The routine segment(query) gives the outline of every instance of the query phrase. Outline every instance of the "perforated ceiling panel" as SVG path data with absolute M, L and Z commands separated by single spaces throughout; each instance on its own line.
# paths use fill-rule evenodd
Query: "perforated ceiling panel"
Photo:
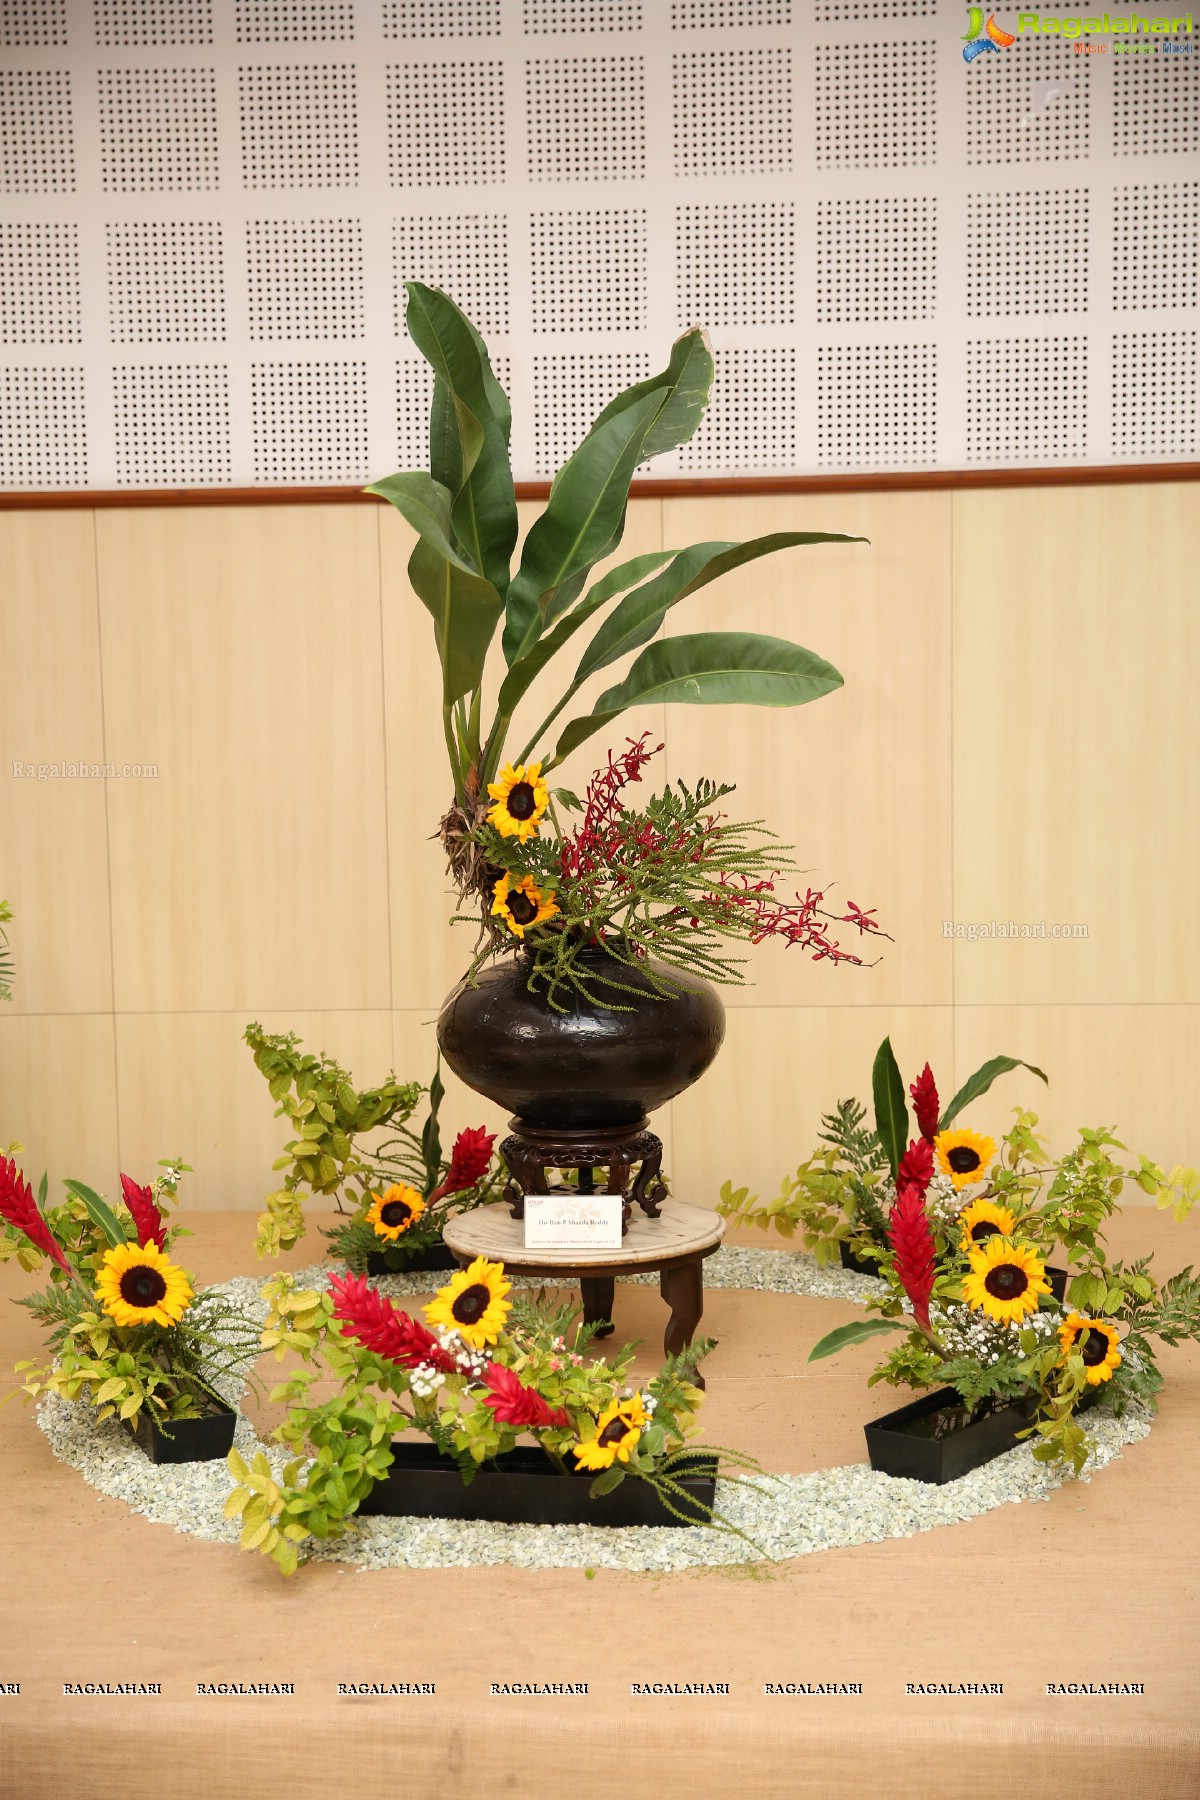
M 711 412 L 696 438 L 649 471 L 685 476 L 1184 459 L 1200 455 L 1196 309 L 1200 294 L 1200 33 L 1187 32 L 1185 5 L 1108 0 L 1109 30 L 1072 39 L 1073 0 L 1045 0 L 1038 31 L 1003 10 L 973 39 L 968 10 L 921 0 L 0 0 L 0 481 L 13 488 L 352 483 L 424 461 L 431 380 L 405 329 L 406 281 L 422 280 L 455 294 L 486 338 L 514 402 L 513 460 L 519 479 L 551 475 L 619 387 L 662 366 L 680 328 L 707 326 L 718 362 Z M 1133 29 L 1152 14 L 1175 30 Z

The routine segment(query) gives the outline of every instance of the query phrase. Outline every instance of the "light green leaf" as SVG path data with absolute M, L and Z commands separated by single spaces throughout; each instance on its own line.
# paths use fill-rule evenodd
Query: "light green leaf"
M 83 1202 L 93 1222 L 102 1233 L 110 1246 L 115 1247 L 130 1241 L 132 1234 L 121 1224 L 108 1206 L 96 1192 L 81 1182 L 68 1177 L 63 1184 Z
M 1035 1066 L 1008 1056 L 996 1056 L 980 1067 L 957 1092 L 942 1115 L 938 1130 L 945 1130 L 965 1107 L 988 1091 L 995 1080 L 1001 1075 L 1022 1066 L 1048 1084 L 1048 1078 L 1043 1071 Z
M 632 705 L 661 703 L 793 706 L 810 702 L 842 686 L 841 674 L 812 652 L 782 639 L 745 633 L 704 633 L 671 638 L 648 646 L 635 661 L 620 684 L 599 696 L 593 713 L 572 721 L 560 737 L 551 767 L 583 741 Z
M 865 541 L 840 534 L 781 532 L 742 542 L 713 542 L 694 545 L 676 554 L 668 567 L 625 597 L 602 625 L 585 652 L 576 673 L 575 682 L 578 687 L 587 677 L 655 637 L 670 607 L 734 568 L 785 548 L 821 543 Z
M 874 1318 L 852 1322 L 835 1329 L 820 1340 L 809 1353 L 808 1362 L 820 1360 L 837 1353 L 847 1347 L 891 1331 L 905 1331 L 911 1328 L 901 1321 Z
M 890 1038 L 885 1038 L 877 1053 L 873 1067 L 872 1080 L 877 1134 L 884 1150 L 894 1179 L 908 1142 L 908 1120 L 904 1086 L 890 1043 Z

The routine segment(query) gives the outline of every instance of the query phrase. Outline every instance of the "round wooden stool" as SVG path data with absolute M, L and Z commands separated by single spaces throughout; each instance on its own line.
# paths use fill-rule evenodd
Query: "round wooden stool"
M 503 1263 L 509 1270 L 554 1281 L 579 1283 L 585 1323 L 604 1322 L 598 1336 L 610 1336 L 616 1276 L 659 1270 L 661 1294 L 671 1313 L 664 1336 L 665 1353 L 676 1355 L 694 1338 L 703 1313 L 703 1260 L 718 1248 L 725 1233 L 725 1221 L 715 1213 L 669 1198 L 656 1219 L 635 1211 L 620 1248 L 590 1251 L 574 1249 L 524 1249 L 522 1220 L 514 1219 L 504 1204 L 490 1204 L 450 1220 L 444 1228 L 444 1242 L 464 1266 L 478 1256 Z M 697 1370 L 696 1385 L 704 1387 L 704 1379 Z

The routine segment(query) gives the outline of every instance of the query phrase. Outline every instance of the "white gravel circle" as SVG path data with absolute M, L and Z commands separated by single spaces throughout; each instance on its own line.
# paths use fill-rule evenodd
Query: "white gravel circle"
M 719 1482 L 717 1510 L 755 1542 L 712 1528 L 541 1526 L 405 1518 L 363 1517 L 342 1539 L 305 1546 L 313 1559 L 351 1565 L 362 1570 L 395 1567 L 443 1568 L 503 1564 L 529 1568 L 606 1568 L 655 1573 L 799 1557 L 834 1548 L 903 1537 L 972 1519 L 1005 1504 L 1045 1499 L 1066 1477 L 1035 1462 L 1025 1445 L 942 1487 L 886 1476 L 861 1463 L 800 1475 L 757 1477 L 751 1486 Z M 56 1458 L 74 1468 L 100 1493 L 123 1501 L 139 1514 L 206 1541 L 238 1544 L 239 1528 L 222 1515 L 233 1482 L 223 1462 L 155 1466 L 113 1419 L 98 1424 L 90 1404 L 48 1396 L 38 1405 L 38 1421 Z M 881 1284 L 839 1268 L 821 1269 L 809 1255 L 725 1246 L 706 1264 L 705 1285 L 865 1301 Z M 1150 1432 L 1151 1415 L 1134 1405 L 1118 1420 L 1104 1401 L 1087 1416 L 1095 1448 L 1082 1480 Z M 262 1449 L 278 1472 L 290 1453 L 259 1438 L 246 1418 L 239 1418 L 234 1442 L 247 1459 Z M 429 1275 L 384 1277 L 377 1285 L 396 1299 L 431 1291 Z M 220 1285 L 221 1292 L 259 1308 L 260 1277 L 239 1277 Z M 333 1270 L 325 1264 L 299 1272 L 300 1285 L 324 1286 Z M 656 1276 L 635 1276 L 634 1281 L 653 1284 Z

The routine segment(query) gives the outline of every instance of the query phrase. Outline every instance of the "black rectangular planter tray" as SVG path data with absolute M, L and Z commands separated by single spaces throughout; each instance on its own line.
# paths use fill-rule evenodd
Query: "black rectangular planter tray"
M 860 1258 L 855 1254 L 846 1240 L 839 1240 L 840 1265 L 847 1270 L 880 1279 L 880 1268 L 878 1262 L 870 1262 Z
M 445 1244 L 441 1242 L 410 1254 L 399 1266 L 393 1268 L 388 1262 L 384 1252 L 369 1252 L 367 1259 L 367 1274 L 373 1276 L 431 1271 L 453 1271 L 460 1267 L 458 1260 Z
M 1011 1402 L 938 1438 L 921 1431 L 921 1425 L 945 1408 L 962 1412 L 962 1401 L 953 1389 L 938 1389 L 907 1405 L 867 1424 L 864 1429 L 871 1468 L 889 1475 L 940 1485 L 955 1480 L 1021 1443 L 1018 1434 L 1029 1427 L 1038 1409 L 1030 1398 Z M 1076 1406 L 1076 1413 L 1089 1409 L 1100 1397 L 1099 1387 L 1089 1390 Z
M 465 1485 L 456 1466 L 429 1442 L 393 1441 L 394 1462 L 385 1479 L 376 1485 L 358 1509 L 362 1515 L 409 1516 L 533 1524 L 584 1524 L 610 1526 L 671 1526 L 707 1523 L 713 1502 L 717 1467 L 716 1458 L 693 1462 L 680 1481 L 687 1497 L 674 1496 L 673 1504 L 694 1516 L 682 1520 L 666 1509 L 652 1485 L 631 1475 L 612 1491 L 594 1499 L 588 1493 L 595 1474 L 584 1471 L 561 1474 L 538 1447 L 519 1447 L 482 1466 L 471 1482 Z
M 1069 1270 L 1051 1265 L 1045 1265 L 1044 1272 L 1053 1297 L 1061 1304 L 1065 1302 L 1065 1295 L 1067 1283 L 1070 1278 Z
M 156 1464 L 194 1462 L 224 1459 L 232 1447 L 237 1414 L 234 1409 L 214 1400 L 212 1412 L 200 1418 L 168 1421 L 169 1437 L 143 1408 L 135 1428 L 124 1420 L 125 1428 L 145 1454 Z

